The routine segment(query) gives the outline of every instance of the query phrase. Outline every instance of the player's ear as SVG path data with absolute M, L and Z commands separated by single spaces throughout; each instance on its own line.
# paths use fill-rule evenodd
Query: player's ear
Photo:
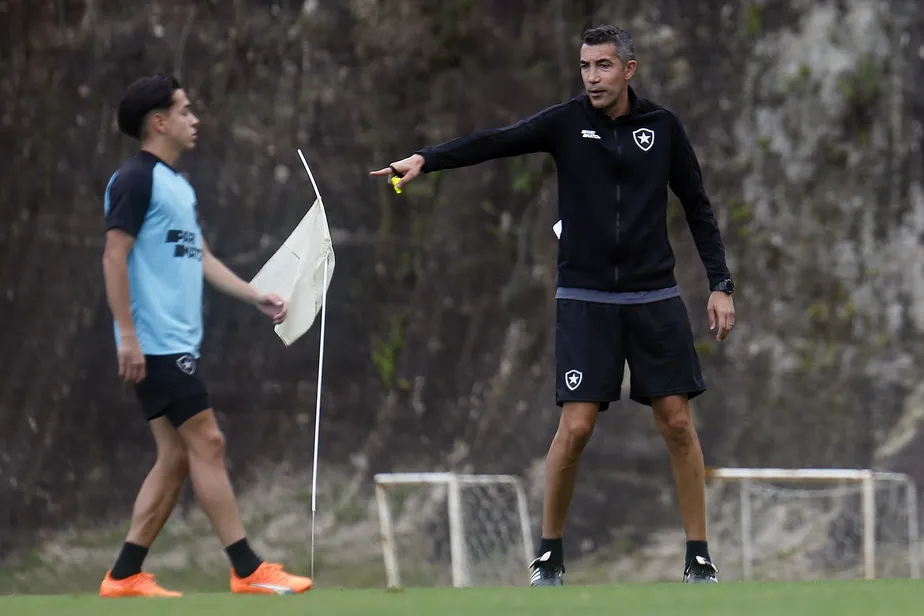
M 151 114 L 149 125 L 152 131 L 159 133 L 165 132 L 166 116 L 162 112 L 156 111 Z
M 625 70 L 625 78 L 628 82 L 634 75 L 638 64 L 636 60 L 631 60 L 626 63 Z

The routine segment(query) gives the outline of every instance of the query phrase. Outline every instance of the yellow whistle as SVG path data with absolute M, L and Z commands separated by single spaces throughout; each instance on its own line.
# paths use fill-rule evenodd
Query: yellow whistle
M 400 180 L 401 179 L 397 177 L 393 177 L 391 181 L 393 185 L 394 189 L 397 194 L 401 194 L 402 190 L 397 185 Z

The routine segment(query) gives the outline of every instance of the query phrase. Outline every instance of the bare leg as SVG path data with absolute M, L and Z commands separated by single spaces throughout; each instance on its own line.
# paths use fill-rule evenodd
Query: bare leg
M 218 425 L 213 409 L 207 409 L 186 420 L 178 429 L 189 451 L 190 476 L 197 499 L 208 517 L 224 547 L 233 569 L 231 580 L 231 592 L 241 594 L 278 594 L 303 593 L 312 587 L 312 581 L 308 578 L 295 576 L 285 572 L 279 565 L 265 563 L 253 550 L 249 544 L 241 521 L 236 498 L 225 464 L 225 439 Z
M 225 463 L 225 439 L 217 423 L 213 410 L 208 409 L 190 418 L 180 426 L 179 431 L 189 453 L 189 471 L 196 496 L 224 546 L 228 546 L 237 542 L 245 537 L 234 492 L 228 474 Z
M 143 564 L 151 545 L 165 524 L 176 504 L 184 482 L 188 474 L 188 453 L 178 434 L 166 417 L 159 417 L 149 422 L 157 449 L 157 458 L 141 487 L 135 501 L 129 531 L 110 573 L 112 580 L 136 579 L 137 574 L 141 573 Z M 102 594 L 126 592 L 124 588 L 117 587 L 100 590 Z M 148 592 L 161 591 L 155 588 L 148 588 Z M 107 577 L 105 584 L 110 584 Z
M 558 539 L 562 537 L 567 514 L 573 495 L 580 455 L 590 438 L 596 422 L 598 407 L 597 403 L 573 402 L 563 404 L 559 427 L 553 439 L 547 457 L 542 529 L 542 539 Z
M 188 455 L 185 447 L 178 434 L 166 417 L 159 417 L 149 422 L 157 448 L 157 457 L 154 465 L 141 486 L 134 505 L 131 523 L 126 542 L 149 548 L 167 521 L 177 502 L 183 485 L 188 475 Z
M 668 448 L 679 501 L 684 529 L 688 541 L 706 541 L 706 518 L 704 458 L 698 436 L 693 425 L 690 405 L 686 396 L 668 396 L 653 400 L 652 405 L 656 422 Z

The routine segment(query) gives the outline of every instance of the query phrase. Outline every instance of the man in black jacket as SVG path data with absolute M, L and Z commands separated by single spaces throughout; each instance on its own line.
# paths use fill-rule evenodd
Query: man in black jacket
M 422 150 L 371 174 L 396 180 L 397 190 L 423 173 L 473 165 L 493 159 L 537 152 L 551 153 L 557 165 L 560 225 L 559 238 L 556 341 L 556 403 L 562 407 L 560 423 L 548 452 L 541 542 L 536 559 L 530 565 L 532 586 L 561 586 L 564 569 L 562 535 L 573 492 L 579 458 L 594 429 L 597 415 L 620 397 L 626 362 L 630 369 L 630 399 L 652 407 L 656 423 L 668 446 L 687 542 L 683 581 L 715 583 L 717 571 L 707 551 L 703 454 L 692 421 L 689 400 L 706 391 L 688 317 L 673 274 L 675 262 L 667 231 L 667 187 L 671 188 L 681 202 L 712 291 L 708 304 L 710 327 L 721 342 L 734 326 L 733 283 L 725 261 L 725 251 L 694 150 L 678 117 L 671 110 L 636 95 L 629 83 L 637 68 L 633 42 L 626 31 L 609 25 L 585 31 L 579 60 L 586 93 L 505 128 L 485 130 Z

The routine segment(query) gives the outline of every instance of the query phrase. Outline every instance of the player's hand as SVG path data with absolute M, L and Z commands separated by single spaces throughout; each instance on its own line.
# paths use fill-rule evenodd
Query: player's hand
M 723 341 L 733 328 L 735 320 L 735 310 L 733 300 L 731 296 L 721 291 L 716 291 L 711 293 L 707 307 L 710 325 L 710 330 L 717 330 L 716 340 Z
M 396 188 L 400 190 L 407 184 L 419 176 L 425 162 L 423 155 L 415 154 L 402 160 L 393 162 L 385 168 L 370 172 L 371 176 L 386 176 L 390 185 L 392 178 L 396 175 L 400 177 L 399 181 L 396 184 Z
M 288 306 L 286 301 L 276 294 L 263 294 L 257 298 L 256 307 L 264 314 L 272 318 L 274 325 L 278 325 L 284 321 L 287 315 L 287 310 Z
M 119 377 L 127 383 L 136 384 L 144 380 L 146 376 L 146 367 L 145 358 L 138 341 L 136 335 L 126 335 L 121 337 L 117 351 L 119 370 Z

